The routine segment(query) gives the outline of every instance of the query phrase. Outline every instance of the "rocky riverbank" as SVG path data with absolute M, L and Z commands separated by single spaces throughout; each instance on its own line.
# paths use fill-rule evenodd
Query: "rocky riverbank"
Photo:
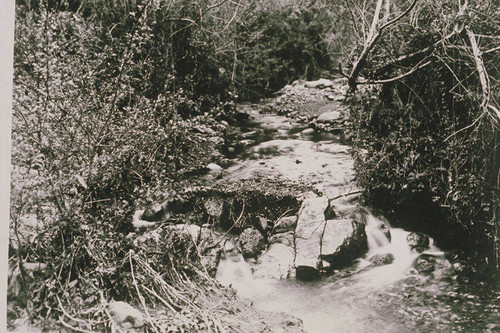
M 359 190 L 353 182 L 353 164 L 346 146 L 341 143 L 342 128 L 349 114 L 340 106 L 341 95 L 345 90 L 341 81 L 320 80 L 316 82 L 303 82 L 285 87 L 280 96 L 258 105 L 239 106 L 240 130 L 226 132 L 225 151 L 230 160 L 222 165 L 207 165 L 207 172 L 199 176 L 198 181 L 202 186 L 184 195 L 181 200 L 167 200 L 161 203 L 154 203 L 135 213 L 133 224 L 138 231 L 130 236 L 136 246 L 158 236 L 158 230 L 180 232 L 197 245 L 204 268 L 212 276 L 216 276 L 220 258 L 234 262 L 252 262 L 252 274 L 265 279 L 284 279 L 294 277 L 305 280 L 312 280 L 346 266 L 366 252 L 367 244 L 362 217 L 353 215 L 357 210 L 356 200 Z M 287 332 L 302 330 L 301 321 L 282 314 L 270 314 L 253 309 L 251 317 L 260 318 L 261 331 L 269 330 L 277 332 L 285 328 Z M 234 326 L 232 315 L 223 315 L 223 326 L 237 332 L 255 331 L 256 324 Z M 188 216 L 189 224 L 180 223 L 179 215 Z M 245 318 L 250 313 L 246 307 Z M 224 276 L 217 276 L 222 283 Z M 241 276 L 246 273 L 237 271 Z
M 139 295 L 150 298 L 159 305 L 148 311 L 145 305 L 103 301 L 102 306 L 113 321 L 115 329 L 139 332 L 149 325 L 169 331 L 201 329 L 234 332 L 304 332 L 307 328 L 319 332 L 330 332 L 329 326 L 334 322 L 347 331 L 365 330 L 371 319 L 366 317 L 370 308 L 387 309 L 385 303 L 367 305 L 366 301 L 377 300 L 371 289 L 394 288 L 389 294 L 399 300 L 400 293 L 414 285 L 420 287 L 418 297 L 426 298 L 429 291 L 440 283 L 444 294 L 453 293 L 460 264 L 449 262 L 424 234 L 407 232 L 399 229 L 391 231 L 387 222 L 376 218 L 359 203 L 361 189 L 357 187 L 345 129 L 348 124 L 348 112 L 341 104 L 346 88 L 344 80 L 321 80 L 310 82 L 298 82 L 284 88 L 277 97 L 256 105 L 238 106 L 237 127 L 230 126 L 226 121 L 199 130 L 211 137 L 225 157 L 199 170 L 192 170 L 188 184 L 180 193 L 162 195 L 163 200 L 142 205 L 135 213 L 131 222 L 131 231 L 126 237 L 129 244 L 127 263 L 150 278 L 137 282 Z M 377 331 L 399 332 L 409 329 L 395 322 L 388 325 L 383 318 L 377 317 L 373 327 Z M 332 312 L 353 311 L 352 319 L 332 316 L 328 309 L 334 301 L 338 309 Z M 430 330 L 446 331 L 446 325 L 426 322 Z M 436 311 L 444 320 L 452 320 L 440 307 Z M 27 331 L 29 327 L 18 321 L 18 332 Z M 166 289 L 160 297 L 154 290 L 159 285 Z M 356 300 L 355 312 L 345 298 Z M 317 317 L 322 315 L 322 326 L 317 324 Z M 141 257 L 136 253 L 147 253 L 147 258 Z M 405 318 L 412 316 L 411 308 Z M 153 275 L 156 269 L 162 275 Z
M 367 241 L 363 216 L 355 203 L 360 192 L 354 183 L 353 162 L 343 141 L 343 129 L 349 114 L 340 104 L 345 87 L 342 81 L 319 80 L 314 82 L 298 82 L 283 89 L 280 96 L 258 105 L 243 105 L 239 107 L 239 130 L 225 130 L 224 151 L 229 159 L 220 166 L 216 164 L 207 165 L 205 172 L 201 172 L 196 181 L 200 185 L 178 197 L 150 204 L 135 213 L 132 223 L 136 231 L 128 235 L 134 247 L 154 246 L 149 250 L 157 251 L 158 239 L 164 239 L 166 234 L 180 234 L 185 241 L 195 244 L 204 270 L 224 283 L 224 277 L 217 274 L 224 262 L 252 263 L 251 274 L 262 279 L 293 279 L 312 280 L 348 265 L 367 251 Z M 260 326 L 259 331 L 285 332 L 302 331 L 301 321 L 284 314 L 272 314 L 254 309 L 245 301 L 229 297 L 228 290 L 222 297 L 225 303 L 220 309 L 221 325 L 230 331 L 249 332 Z M 239 313 L 246 318 L 251 314 L 252 320 L 243 325 L 235 313 Z M 246 267 L 237 265 L 235 274 L 244 276 Z M 245 309 L 233 311 L 233 307 Z

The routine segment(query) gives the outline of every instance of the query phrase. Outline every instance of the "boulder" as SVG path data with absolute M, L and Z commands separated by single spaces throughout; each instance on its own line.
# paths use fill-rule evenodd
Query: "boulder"
M 321 244 L 321 240 L 325 224 L 325 211 L 328 205 L 328 199 L 325 197 L 317 197 L 304 200 L 298 214 L 297 225 L 295 231 L 295 262 L 297 278 L 302 278 L 309 279 L 309 277 L 315 277 L 317 273 L 314 273 L 314 270 L 318 270 L 320 265 Z
M 164 217 L 165 213 L 165 211 L 164 206 L 158 203 L 150 203 L 146 208 L 140 217 L 141 220 L 152 222 L 159 221 Z
M 239 237 L 238 244 L 242 254 L 246 258 L 251 257 L 255 257 L 261 253 L 266 247 L 264 236 L 257 230 L 252 228 L 248 228 L 243 231 Z
M 351 219 L 342 219 L 338 220 L 327 220 L 325 226 L 321 242 L 321 259 L 330 263 L 330 268 L 335 269 L 344 267 L 349 265 L 356 259 L 363 255 L 367 250 L 367 240 L 364 225 Z
M 407 236 L 407 240 L 408 244 L 412 250 L 414 250 L 420 253 L 429 248 L 430 241 L 428 236 L 422 233 L 418 232 L 412 232 Z
M 393 254 L 389 253 L 386 253 L 382 254 L 377 254 L 373 256 L 368 259 L 373 265 L 377 266 L 381 266 L 391 264 L 393 263 L 395 259 Z
M 414 261 L 413 266 L 419 273 L 424 274 L 428 274 L 432 273 L 435 269 L 436 264 L 436 260 L 435 256 L 422 254 Z
M 203 203 L 203 205 L 208 216 L 218 219 L 222 216 L 224 207 L 224 203 L 223 199 L 215 197 L 208 197 Z
M 144 210 L 137 210 L 134 214 L 132 220 L 132 224 L 134 228 L 139 229 L 144 229 L 155 226 L 156 224 L 156 222 L 149 222 L 141 219 L 142 215 L 144 215 Z
M 321 114 L 316 120 L 316 122 L 321 123 L 326 123 L 335 121 L 340 119 L 342 116 L 341 112 L 337 111 L 331 111 Z
M 293 247 L 280 243 L 276 243 L 270 245 L 267 251 L 259 257 L 257 265 L 254 268 L 254 276 L 258 278 L 264 278 L 283 279 L 287 278 L 289 272 L 293 266 L 294 254 Z
M 306 135 L 312 134 L 314 133 L 314 129 L 312 128 L 308 128 L 304 130 L 301 133 L 301 134 Z
M 392 238 L 390 230 L 387 224 L 383 222 L 381 222 L 380 224 L 379 222 L 378 228 L 387 238 L 390 242 Z
M 124 302 L 120 301 L 113 301 L 108 304 L 108 310 L 111 315 L 116 323 L 124 328 L 132 328 L 130 327 L 139 328 L 144 326 L 144 316 L 141 311 Z
M 221 178 L 223 169 L 222 167 L 214 163 L 211 163 L 206 166 L 206 169 L 208 169 L 208 172 L 207 177 L 210 178 L 215 178 L 213 179 Z
M 286 216 L 288 217 L 283 217 L 277 220 L 273 228 L 273 232 L 278 233 L 282 233 L 292 231 L 294 230 L 297 224 L 297 216 Z

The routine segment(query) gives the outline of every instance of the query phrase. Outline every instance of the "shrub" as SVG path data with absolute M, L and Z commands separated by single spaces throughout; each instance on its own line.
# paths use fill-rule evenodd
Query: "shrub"
M 487 2 L 477 3 L 462 15 L 455 15 L 458 11 L 454 4 L 443 0 L 440 5 L 429 2 L 422 4 L 412 20 L 420 25 L 402 24 L 391 31 L 391 39 L 382 39 L 363 72 L 364 77 L 374 79 L 387 79 L 408 71 L 427 60 L 430 64 L 409 75 L 386 83 L 369 93 L 351 98 L 353 130 L 360 144 L 355 147 L 354 152 L 359 183 L 367 189 L 366 196 L 369 201 L 392 211 L 396 219 L 414 229 L 424 230 L 431 233 L 448 246 L 465 247 L 489 258 L 490 264 L 497 261 L 496 253 L 498 192 L 499 142 L 498 120 L 493 113 L 485 109 L 477 69 L 472 58 L 469 37 L 463 29 L 469 25 L 477 34 L 498 36 L 498 22 L 487 14 L 498 9 Z M 483 60 L 491 79 L 491 91 L 497 91 L 499 52 L 485 52 Z M 493 41 L 488 39 L 481 44 L 483 51 L 495 46 Z M 416 52 L 416 56 L 408 57 L 402 62 L 395 61 L 399 56 Z M 450 34 L 450 27 L 462 33 Z M 490 103 L 498 103 L 493 96 Z M 445 36 L 451 36 L 438 43 Z

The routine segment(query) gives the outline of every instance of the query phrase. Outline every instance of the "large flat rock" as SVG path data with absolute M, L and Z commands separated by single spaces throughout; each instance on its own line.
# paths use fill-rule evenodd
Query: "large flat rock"
M 321 252 L 321 240 L 325 225 L 325 211 L 328 206 L 328 199 L 325 197 L 320 197 L 318 198 L 312 198 L 304 201 L 299 211 L 297 224 L 295 232 L 295 265 L 297 269 L 297 277 L 300 278 L 300 273 L 299 272 L 305 269 L 309 271 L 313 270 L 317 270 Z
M 237 165 L 224 170 L 224 181 L 230 180 L 235 181 L 246 179 L 264 178 L 289 180 L 310 185 L 329 197 L 329 192 L 333 187 L 351 184 L 354 177 L 353 161 L 349 154 L 347 146 L 332 142 L 323 141 L 317 142 L 297 139 L 281 140 L 277 139 L 265 142 L 253 147 L 249 150 L 250 158 L 239 161 Z

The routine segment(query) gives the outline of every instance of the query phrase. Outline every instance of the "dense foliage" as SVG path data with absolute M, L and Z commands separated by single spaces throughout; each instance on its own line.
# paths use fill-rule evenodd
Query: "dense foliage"
M 149 0 L 141 1 L 42 1 L 18 0 L 16 8 L 15 38 L 10 261 L 12 269 L 9 293 L 10 317 L 15 318 L 26 312 L 33 319 L 61 318 L 61 323 L 84 329 L 103 329 L 109 319 L 105 311 L 106 300 L 115 299 L 140 303 L 141 297 L 134 287 L 136 278 L 158 295 L 149 294 L 148 302 L 183 305 L 183 315 L 192 318 L 179 321 L 189 332 L 207 328 L 218 323 L 202 310 L 203 303 L 192 303 L 191 298 L 204 298 L 196 293 L 183 297 L 192 284 L 202 281 L 205 289 L 212 284 L 201 263 L 204 252 L 177 234 L 164 231 L 161 244 L 133 245 L 127 235 L 134 230 L 131 223 L 133 212 L 155 197 L 176 197 L 192 171 L 221 160 L 227 126 L 222 120 L 232 121 L 235 101 L 266 96 L 290 82 L 302 77 L 315 78 L 330 65 L 325 43 L 320 38 L 323 28 L 317 22 L 319 11 L 306 2 L 299 2 L 291 9 L 277 5 L 262 6 L 259 2 L 192 0 L 166 1 Z M 154 258 L 157 264 L 150 266 L 148 259 L 157 246 L 173 257 Z M 150 323 L 150 329 L 165 329 L 158 323 Z M 41 263 L 45 269 L 33 269 L 33 263 Z M 72 320 L 84 313 L 85 319 Z
M 358 181 L 366 190 L 367 199 L 376 206 L 390 212 L 393 218 L 409 228 L 427 231 L 447 246 L 466 248 L 487 257 L 490 264 L 498 263 L 497 227 L 498 223 L 499 183 L 500 152 L 499 119 L 495 110 L 498 106 L 499 82 L 499 7 L 488 1 L 475 2 L 460 8 L 458 3 L 451 1 L 428 2 L 420 2 L 408 18 L 380 38 L 367 60 L 361 75 L 369 82 L 381 81 L 377 87 L 351 98 L 354 134 L 355 134 Z M 485 97 L 473 51 L 470 30 L 478 39 L 490 91 Z
M 330 58 L 327 52 L 327 45 L 323 39 L 325 23 L 332 22 L 328 15 L 317 6 L 312 6 L 306 9 L 302 6 L 286 6 L 281 9 L 275 5 L 256 10 L 249 18 L 246 24 L 239 27 L 239 37 L 236 43 L 242 44 L 245 51 L 239 56 L 236 69 L 237 73 L 235 84 L 242 96 L 254 100 L 274 92 L 297 79 L 301 78 L 310 80 L 319 78 L 322 72 L 331 67 Z

